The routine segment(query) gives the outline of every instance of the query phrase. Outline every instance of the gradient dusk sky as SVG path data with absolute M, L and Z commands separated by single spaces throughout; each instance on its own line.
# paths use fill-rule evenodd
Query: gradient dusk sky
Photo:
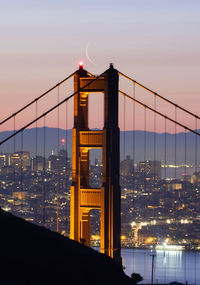
M 14 112 L 19 108 L 45 91 L 75 70 L 80 59 L 84 61 L 86 69 L 96 75 L 108 68 L 110 62 L 113 62 L 117 69 L 173 101 L 199 115 L 200 91 L 200 0 L 103 0 L 99 1 L 93 0 L 78 0 L 74 1 L 64 0 L 0 0 L 0 29 L 1 33 L 0 56 L 0 77 L 1 119 Z M 88 47 L 88 53 L 95 66 L 86 58 L 86 47 Z

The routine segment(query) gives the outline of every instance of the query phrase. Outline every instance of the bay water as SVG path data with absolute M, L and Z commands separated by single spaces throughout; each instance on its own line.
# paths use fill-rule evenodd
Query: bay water
M 138 273 L 142 276 L 144 280 L 138 284 L 151 284 L 152 276 L 152 261 L 154 264 L 153 269 L 153 280 L 154 284 L 168 284 L 174 281 L 179 282 L 185 284 L 191 284 L 200 285 L 200 252 L 185 251 L 177 250 L 158 250 L 154 251 L 152 250 L 132 249 L 122 248 L 121 252 L 123 265 L 125 269 L 124 270 L 127 275 L 131 276 L 132 273 Z M 153 256 L 154 254 L 154 263 L 153 261 Z

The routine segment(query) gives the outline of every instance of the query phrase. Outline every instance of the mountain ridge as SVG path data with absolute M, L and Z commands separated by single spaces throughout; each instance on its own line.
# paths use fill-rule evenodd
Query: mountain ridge
M 120 131 L 120 158 L 121 160 L 125 159 L 127 155 L 130 155 L 136 162 L 146 160 L 157 160 L 164 161 L 166 151 L 167 163 L 173 163 L 175 160 L 175 153 L 176 155 L 176 163 L 179 164 L 184 163 L 186 158 L 187 163 L 194 163 L 196 154 L 198 162 L 200 159 L 200 154 L 196 149 L 196 143 L 197 145 L 197 150 L 200 148 L 200 138 L 196 139 L 194 134 L 191 132 L 184 133 L 183 131 L 176 134 L 166 133 L 156 133 L 149 131 L 135 130 L 137 131 Z M 23 146 L 23 150 L 30 151 L 32 157 L 36 155 L 36 131 L 37 133 L 37 155 L 44 155 L 48 157 L 53 149 L 56 154 L 58 147 L 58 136 L 60 142 L 59 149 L 62 149 L 61 139 L 64 138 L 67 140 L 67 148 L 70 158 L 71 156 L 72 142 L 71 143 L 72 134 L 72 130 L 59 129 L 59 133 L 57 128 L 45 127 L 40 128 L 34 128 L 23 130 L 23 137 L 21 134 L 17 134 L 15 138 L 3 144 L 0 148 L 0 152 L 11 152 L 18 151 L 22 150 L 22 144 Z M 13 131 L 4 131 L 0 133 L 0 140 L 2 140 L 13 133 Z M 101 154 L 101 150 L 97 150 L 94 154 L 91 154 L 91 160 L 93 161 L 95 157 Z M 45 151 L 44 148 L 44 138 L 45 140 Z M 186 143 L 186 153 L 185 150 L 185 141 Z M 156 147 L 156 153 L 153 151 Z M 200 130 L 196 131 L 200 132 Z

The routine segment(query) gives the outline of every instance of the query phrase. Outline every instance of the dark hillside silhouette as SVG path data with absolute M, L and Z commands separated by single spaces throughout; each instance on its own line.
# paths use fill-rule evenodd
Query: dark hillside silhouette
M 59 234 L 25 221 L 12 215 L 0 209 L 0 225 L 1 229 L 0 234 L 1 253 L 0 268 L 0 284 L 13 285 L 17 284 L 21 285 L 38 284 L 47 285 L 74 284 L 134 284 L 132 280 L 125 274 L 119 265 L 110 258 L 96 251 L 81 244 L 71 240 Z

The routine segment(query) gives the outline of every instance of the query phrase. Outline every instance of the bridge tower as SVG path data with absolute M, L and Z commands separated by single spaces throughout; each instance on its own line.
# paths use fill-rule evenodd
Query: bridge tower
M 100 209 L 100 232 L 101 240 L 100 251 L 121 262 L 120 241 L 120 231 L 121 225 L 120 220 L 120 203 L 119 166 L 119 138 L 118 115 L 118 72 L 111 64 L 109 69 L 100 77 L 96 79 L 92 76 L 81 66 L 74 76 L 74 90 L 75 92 L 87 85 L 84 89 L 74 95 L 74 127 L 72 131 L 72 179 L 70 209 L 70 238 L 80 242 L 84 242 L 85 245 L 90 246 L 90 213 L 91 209 Z M 88 94 L 100 92 L 104 93 L 104 126 L 103 130 L 96 131 L 88 129 Z M 103 161 L 102 182 L 102 187 L 98 189 L 91 188 L 89 182 L 89 150 L 93 148 L 101 148 Z

